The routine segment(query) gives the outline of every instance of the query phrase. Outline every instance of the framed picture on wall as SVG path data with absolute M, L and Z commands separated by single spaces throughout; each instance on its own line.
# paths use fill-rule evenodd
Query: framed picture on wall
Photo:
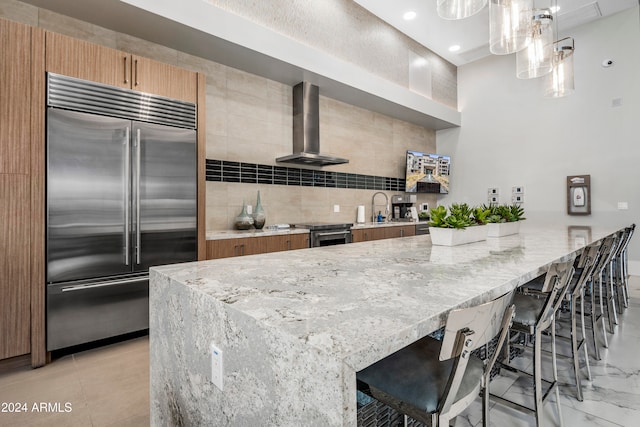
M 567 176 L 567 213 L 570 215 L 591 215 L 590 175 L 575 175 L 573 176 Z

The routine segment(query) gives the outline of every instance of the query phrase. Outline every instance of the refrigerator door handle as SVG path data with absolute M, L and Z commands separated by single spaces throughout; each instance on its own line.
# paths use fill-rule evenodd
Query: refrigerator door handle
M 114 280 L 97 283 L 91 284 L 87 284 L 68 286 L 61 288 L 61 292 L 67 292 L 88 290 L 96 288 L 118 285 L 140 282 L 148 279 L 148 275 L 144 277 L 139 277 L 128 279 L 124 279 Z
M 141 237 L 140 210 L 140 179 L 141 171 L 140 173 L 141 157 L 141 142 L 140 129 L 136 129 L 136 140 L 135 144 L 136 148 L 136 171 L 135 175 L 136 189 L 136 200 L 135 204 L 136 216 L 135 220 L 136 222 L 136 264 L 140 265 L 141 261 L 140 259 L 141 249 Z
M 124 163 L 125 174 L 124 187 L 125 185 L 124 194 L 124 223 L 125 245 L 125 265 L 129 265 L 130 255 L 129 251 L 130 249 L 130 193 L 131 186 L 130 177 L 130 128 L 127 126 L 125 133 L 124 152 L 125 150 Z

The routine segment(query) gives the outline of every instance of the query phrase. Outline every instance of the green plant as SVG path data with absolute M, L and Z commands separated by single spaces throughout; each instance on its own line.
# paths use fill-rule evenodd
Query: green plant
M 449 208 L 449 210 L 443 206 L 439 206 L 430 210 L 431 216 L 431 220 L 428 225 L 432 227 L 463 229 L 476 223 L 473 218 L 473 210 L 466 204 L 452 204 Z
M 483 206 L 481 206 L 473 208 L 473 218 L 476 224 L 483 225 L 487 223 L 488 222 L 488 218 L 491 212 L 490 209 L 488 209 Z
M 515 221 L 525 220 L 524 216 L 524 209 L 521 205 L 515 204 L 514 204 L 510 206 L 510 211 L 513 218 L 515 218 Z
M 484 205 L 481 207 L 490 211 L 485 221 L 492 223 L 497 223 L 512 222 L 527 219 L 523 217 L 524 212 L 524 208 L 522 206 L 515 204 L 511 205 L 490 205 L 488 206 Z

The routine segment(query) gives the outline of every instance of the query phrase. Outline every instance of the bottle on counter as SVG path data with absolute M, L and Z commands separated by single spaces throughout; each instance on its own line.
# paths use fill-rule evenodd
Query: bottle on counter
M 377 216 L 377 222 L 383 222 L 383 218 L 380 210 Z

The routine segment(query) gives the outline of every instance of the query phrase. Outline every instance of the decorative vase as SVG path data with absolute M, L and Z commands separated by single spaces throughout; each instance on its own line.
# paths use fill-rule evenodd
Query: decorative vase
M 265 223 L 266 219 L 266 215 L 264 210 L 261 204 L 260 191 L 257 191 L 257 199 L 255 209 L 253 213 L 253 217 L 254 225 L 256 229 L 262 229 Z
M 247 212 L 247 207 L 245 202 L 243 202 L 243 207 L 241 212 L 235 219 L 235 225 L 236 229 L 241 230 L 246 230 L 250 228 L 254 223 L 253 219 Z

